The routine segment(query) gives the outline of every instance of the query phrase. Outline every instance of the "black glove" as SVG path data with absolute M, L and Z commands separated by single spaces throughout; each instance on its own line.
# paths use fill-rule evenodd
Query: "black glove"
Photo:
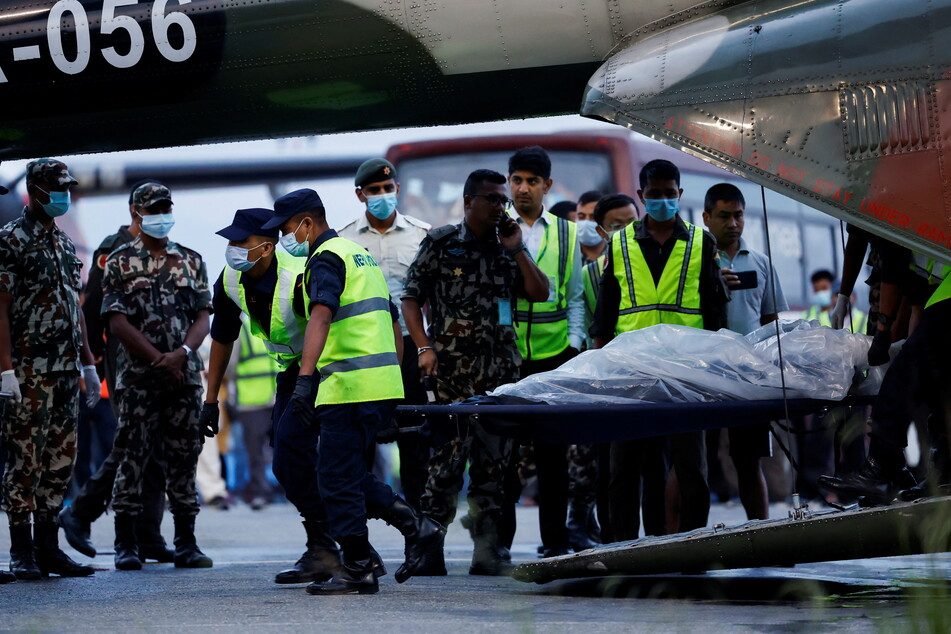
M 395 442 L 399 436 L 399 428 L 395 418 L 391 417 L 387 422 L 383 424 L 377 432 L 375 437 L 375 441 L 380 444 L 385 444 Z
M 316 395 L 314 376 L 309 376 L 299 375 L 296 380 L 294 390 L 290 400 L 290 406 L 292 411 L 305 426 L 310 427 L 316 427 Z
M 878 366 L 886 363 L 890 360 L 889 351 L 891 343 L 891 332 L 887 330 L 876 329 L 871 345 L 868 352 L 868 362 L 870 366 Z
M 208 438 L 213 438 L 219 431 L 219 420 L 220 412 L 218 403 L 203 403 L 199 418 L 199 424 L 202 435 Z

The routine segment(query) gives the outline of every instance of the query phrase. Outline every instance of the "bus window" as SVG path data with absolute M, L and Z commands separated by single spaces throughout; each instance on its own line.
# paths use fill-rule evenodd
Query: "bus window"
M 506 175 L 508 160 L 512 150 L 448 154 L 431 157 L 405 158 L 396 166 L 401 184 L 399 211 L 430 223 L 435 227 L 460 221 L 463 215 L 462 192 L 465 180 L 469 173 L 478 168 L 492 169 Z M 575 200 L 587 190 L 614 191 L 610 156 L 606 153 L 550 150 L 553 184 L 545 203 L 547 208 L 562 200 Z

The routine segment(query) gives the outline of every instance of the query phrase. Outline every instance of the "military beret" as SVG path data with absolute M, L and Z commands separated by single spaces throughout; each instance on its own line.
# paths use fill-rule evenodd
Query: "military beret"
M 271 209 L 255 208 L 237 210 L 233 220 L 230 225 L 216 232 L 217 234 L 231 241 L 242 241 L 253 235 L 275 238 L 279 237 L 279 230 L 275 228 L 266 229 L 262 227 L 272 218 L 274 213 Z
M 66 164 L 56 159 L 46 158 L 41 158 L 29 162 L 26 167 L 26 181 L 28 185 L 37 181 L 44 182 L 55 182 L 59 185 L 75 184 L 79 182 L 69 174 Z
M 274 216 L 260 228 L 265 229 L 279 228 L 290 218 L 299 213 L 317 209 L 324 210 L 323 204 L 318 194 L 313 189 L 299 189 L 284 195 L 277 199 L 274 204 Z
M 135 189 L 132 196 L 132 200 L 134 205 L 147 208 L 157 202 L 164 201 L 172 202 L 170 191 L 166 186 L 156 182 L 150 182 L 142 185 Z
M 361 187 L 369 183 L 378 182 L 396 178 L 396 171 L 394 166 L 388 160 L 381 158 L 374 158 L 366 161 L 359 167 L 356 173 L 354 181 L 357 187 Z

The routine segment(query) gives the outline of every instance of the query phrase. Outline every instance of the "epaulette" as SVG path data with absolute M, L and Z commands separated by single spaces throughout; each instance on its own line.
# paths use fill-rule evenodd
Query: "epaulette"
M 176 243 L 178 247 L 187 253 L 195 257 L 200 261 L 202 260 L 201 254 L 195 250 L 180 244 L 181 243 Z
M 431 225 L 421 220 L 414 217 L 410 216 L 404 214 L 403 217 L 407 222 L 415 226 L 423 229 L 427 231 L 427 232 L 431 230 Z
M 427 235 L 433 241 L 438 241 L 443 239 L 458 232 L 459 229 L 459 225 L 446 225 L 429 231 Z

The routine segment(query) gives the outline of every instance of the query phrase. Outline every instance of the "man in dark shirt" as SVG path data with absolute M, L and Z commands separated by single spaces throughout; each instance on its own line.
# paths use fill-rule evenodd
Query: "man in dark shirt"
M 604 347 L 616 334 L 661 323 L 688 325 L 714 331 L 726 326 L 726 292 L 721 280 L 715 239 L 698 227 L 685 223 L 679 215 L 680 173 L 676 166 L 667 161 L 654 160 L 641 169 L 638 194 L 648 214 L 613 237 L 607 251 L 608 259 L 590 333 L 597 348 Z M 638 530 L 637 514 L 642 474 L 644 481 L 645 528 L 646 534 L 661 534 L 665 531 L 658 512 L 663 504 L 663 492 L 659 490 L 659 472 L 666 469 L 655 459 L 660 453 L 659 440 L 612 442 L 611 461 L 611 522 L 614 539 L 636 539 Z M 671 460 L 679 490 L 679 523 L 676 509 L 668 514 L 670 529 L 684 531 L 706 526 L 711 496 L 706 478 L 705 442 L 703 431 L 667 437 Z

